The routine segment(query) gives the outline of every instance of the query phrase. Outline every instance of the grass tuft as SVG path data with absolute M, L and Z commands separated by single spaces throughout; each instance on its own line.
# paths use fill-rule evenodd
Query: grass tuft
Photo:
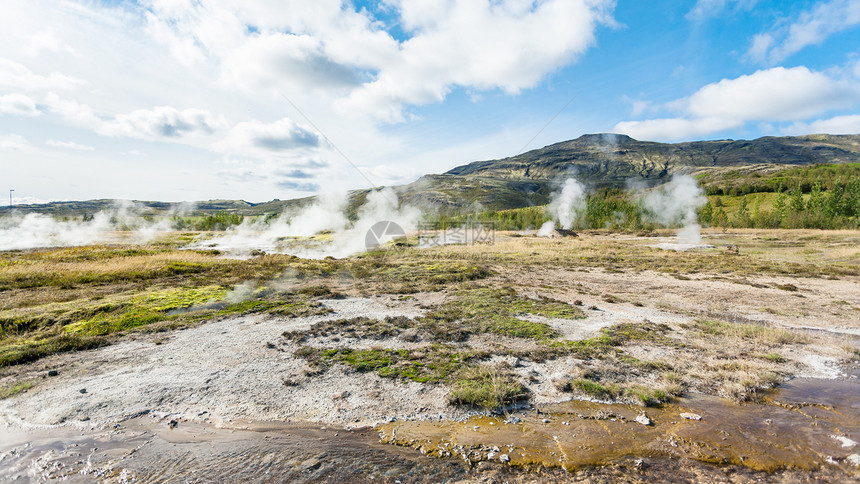
M 449 403 L 480 406 L 489 410 L 496 410 L 507 404 L 515 402 L 527 396 L 527 389 L 510 374 L 497 368 L 481 365 L 468 367 L 459 372 L 449 395 Z

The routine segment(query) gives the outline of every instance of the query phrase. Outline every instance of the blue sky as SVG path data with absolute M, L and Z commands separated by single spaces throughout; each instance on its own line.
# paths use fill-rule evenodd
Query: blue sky
M 0 179 L 22 202 L 102 198 L 155 199 L 174 201 L 237 198 L 252 201 L 293 198 L 321 192 L 409 182 L 426 173 L 438 173 L 470 161 L 508 156 L 589 133 L 619 131 L 639 139 L 669 142 L 818 133 L 860 133 L 860 0 L 688 0 L 643 1 L 621 0 L 388 0 L 381 2 L 326 0 L 131 0 L 7 0 L 0 23 Z

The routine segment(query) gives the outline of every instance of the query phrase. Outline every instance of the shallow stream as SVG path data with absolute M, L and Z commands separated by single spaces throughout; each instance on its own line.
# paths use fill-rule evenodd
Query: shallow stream
M 396 421 L 371 429 L 348 430 L 309 424 L 272 424 L 231 422 L 229 428 L 182 421 L 171 429 L 170 419 L 140 416 L 107 429 L 80 430 L 66 426 L 22 429 L 17 423 L 0 427 L 0 482 L 31 482 L 37 480 L 147 482 L 437 482 L 470 480 L 478 474 L 492 473 L 501 480 L 529 480 L 538 471 L 548 478 L 579 469 L 600 469 L 600 465 L 614 465 L 624 473 L 648 473 L 651 478 L 680 481 L 678 471 L 694 464 L 700 476 L 715 477 L 732 468 L 744 472 L 801 472 L 809 478 L 837 481 L 860 477 L 860 430 L 860 373 L 856 367 L 848 377 L 833 380 L 797 379 L 764 396 L 765 404 L 735 404 L 715 397 L 693 396 L 662 408 L 644 408 L 651 426 L 635 421 L 644 409 L 638 406 L 572 401 L 500 417 L 477 417 L 461 422 L 439 421 Z M 682 418 L 681 413 L 696 414 L 701 420 Z

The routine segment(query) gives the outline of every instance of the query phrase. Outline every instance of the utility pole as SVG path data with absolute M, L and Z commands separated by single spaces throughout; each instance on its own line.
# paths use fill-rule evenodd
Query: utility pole
M 12 212 L 12 192 L 14 192 L 14 189 L 10 189 L 9 194 L 9 212 L 11 218 Z

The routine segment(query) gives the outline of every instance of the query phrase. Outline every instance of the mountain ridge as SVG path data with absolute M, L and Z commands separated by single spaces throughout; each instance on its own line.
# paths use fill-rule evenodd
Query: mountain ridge
M 765 174 L 795 166 L 822 164 L 860 163 L 860 135 L 838 135 L 820 134 L 786 137 L 763 137 L 752 140 L 717 140 L 665 143 L 638 140 L 622 134 L 600 133 L 585 135 L 506 158 L 475 161 L 455 167 L 445 173 L 425 175 L 411 183 L 392 187 L 402 201 L 451 213 L 465 210 L 504 209 L 546 204 L 560 181 L 572 175 L 591 188 L 624 188 L 632 182 L 646 186 L 654 186 L 667 182 L 675 173 L 724 175 L 729 172 Z M 225 212 L 247 215 L 260 215 L 274 213 L 308 204 L 314 197 L 253 203 L 240 200 L 212 200 L 195 203 L 194 214 Z M 116 200 L 101 199 L 86 201 L 69 201 L 35 205 L 17 205 L 16 210 L 66 216 L 97 211 L 111 206 Z M 354 213 L 371 189 L 351 191 L 349 212 Z M 152 201 L 136 201 L 155 214 L 169 210 L 170 203 Z

